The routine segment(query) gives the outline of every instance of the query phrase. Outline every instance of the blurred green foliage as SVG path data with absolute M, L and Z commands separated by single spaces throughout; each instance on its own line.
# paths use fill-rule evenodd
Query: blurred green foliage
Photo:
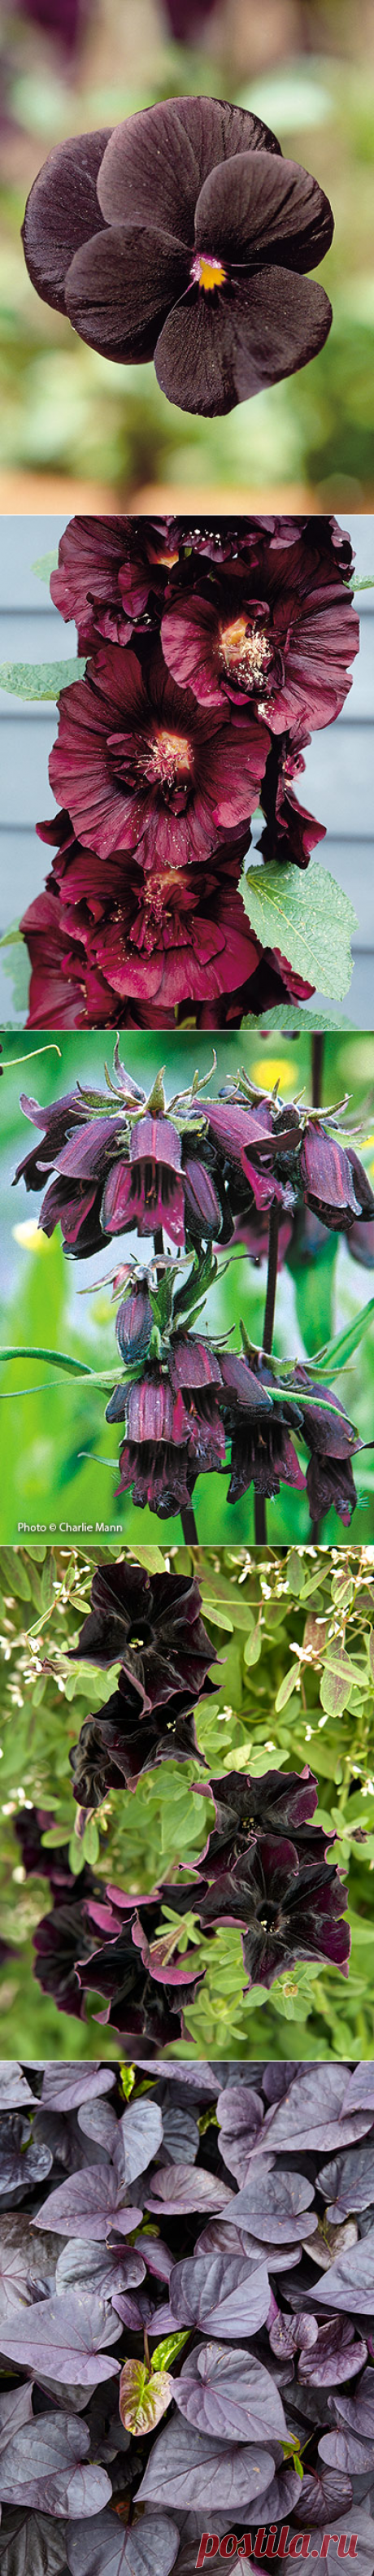
M 119 1553 L 117 1548 L 32 1544 L 0 1552 L 1 1717 L 0 1938 L 14 1942 L 20 1957 L 5 1962 L 0 1976 L 0 2054 L 89 2056 L 97 2052 L 96 2000 L 87 2025 L 57 2013 L 32 1979 L 31 1929 L 50 1906 L 46 1880 L 24 1880 L 14 1825 L 26 1801 L 51 1811 L 54 1847 L 69 1841 L 79 1893 L 79 1869 L 87 1857 L 102 1878 L 138 1894 L 175 1877 L 180 1859 L 191 1868 L 206 1839 L 208 1809 L 204 1798 L 191 1796 L 193 1782 L 238 1768 L 260 1777 L 270 1768 L 300 1769 L 307 1761 L 318 1781 L 318 1821 L 339 1837 L 333 1854 L 348 1875 L 352 1954 L 348 1981 L 332 1969 L 299 1968 L 277 1981 L 268 1998 L 260 1987 L 242 2000 L 243 1975 L 240 1936 L 226 1928 L 209 1944 L 209 1965 L 202 1997 L 188 2010 L 186 2039 L 171 2055 L 319 2057 L 372 2054 L 374 2035 L 373 1869 L 374 1855 L 374 1703 L 373 1550 L 318 1550 L 174 1549 L 165 1561 L 183 1572 L 194 1566 L 201 1585 L 203 1615 L 221 1664 L 212 1697 L 198 1706 L 198 1739 L 207 1764 L 170 1762 L 147 1774 L 134 1793 L 108 1794 L 97 1825 L 87 1825 L 83 1845 L 75 1841 L 69 1751 L 87 1714 L 102 1704 L 115 1686 L 115 1673 L 67 1663 L 68 1650 L 77 1646 L 95 1564 Z M 164 1561 L 157 1549 L 138 1551 L 139 1559 L 156 1572 Z M 100 2025 L 100 2053 L 113 2055 L 113 2035 Z M 165 1887 L 165 1901 L 172 1903 L 172 1884 Z
M 37 1229 L 39 1198 L 25 1196 L 23 1183 L 12 1198 L 9 1189 L 16 1163 L 31 1147 L 34 1132 L 18 1107 L 21 1087 L 47 1103 L 80 1083 L 103 1087 L 105 1044 L 102 1033 L 65 1032 L 49 1046 L 32 1036 L 4 1036 L 0 1181 L 0 1216 L 3 1243 L 0 1343 L 25 1344 L 63 1352 L 97 1370 L 115 1365 L 114 1313 L 108 1276 L 118 1266 L 119 1248 L 78 1264 L 65 1259 L 57 1232 L 49 1243 Z M 95 1385 L 57 1377 L 50 1362 L 17 1359 L 2 1366 L 0 1401 L 2 1460 L 0 1538 L 13 1544 L 21 1535 L 122 1537 L 133 1542 L 173 1542 L 181 1535 L 175 1519 L 163 1523 L 147 1510 L 141 1514 L 127 1495 L 116 1501 L 118 1432 L 104 1421 L 106 1395 Z M 279 1277 L 274 1348 L 284 1358 L 312 1354 L 351 1322 L 371 1296 L 372 1278 L 351 1259 L 344 1237 L 335 1236 L 319 1260 L 292 1275 L 285 1267 Z M 255 1083 L 271 1088 L 277 1076 L 286 1099 L 302 1092 L 311 1100 L 311 1037 L 249 1036 L 217 1039 L 217 1069 L 209 1085 L 214 1097 L 242 1063 Z M 325 1037 L 323 1099 L 330 1106 L 349 1092 L 349 1118 L 358 1124 L 360 1150 L 372 1175 L 374 1162 L 373 1098 L 374 1036 L 353 1034 Z M 232 1259 L 223 1258 L 203 1316 L 211 1335 L 231 1334 L 233 1348 L 239 1348 L 241 1316 L 253 1343 L 261 1345 L 266 1279 L 264 1265 L 253 1267 L 238 1246 Z M 191 1084 L 196 1063 L 201 1077 L 212 1070 L 212 1039 L 188 1034 L 154 1036 L 151 1032 L 121 1038 L 121 1056 L 134 1080 L 150 1090 L 162 1057 L 167 1097 Z M 233 1508 L 226 1501 L 228 1475 L 199 1477 L 194 1496 L 199 1540 L 229 1543 L 253 1538 L 253 1491 Z M 337 1389 L 364 1442 L 374 1439 L 374 1332 L 372 1326 L 337 1382 Z M 306 1497 L 284 1486 L 268 1510 L 268 1537 L 275 1543 L 304 1541 L 311 1532 Z M 359 1499 L 352 1529 L 356 1541 L 373 1538 L 374 1451 L 369 1446 L 355 1464 Z M 345 1539 L 334 1510 L 323 1523 L 323 1541 Z M 139 1257 L 138 1239 L 126 1235 L 125 1248 Z
M 26 133 L 5 152 L 0 261 L 0 371 L 1 401 L 0 463 L 7 467 L 70 474 L 110 484 L 124 499 L 157 482 L 181 493 L 223 487 L 254 492 L 272 484 L 309 487 L 325 506 L 358 505 L 373 488 L 372 433 L 374 386 L 372 239 L 374 218 L 374 62 L 359 48 L 354 63 L 338 59 L 340 11 L 313 11 L 313 32 L 327 50 L 296 53 L 244 82 L 227 49 L 225 63 L 159 39 L 145 78 L 139 30 L 139 59 L 114 82 L 109 34 L 100 91 L 81 65 L 78 84 L 53 76 L 52 64 L 13 62 L 8 108 Z M 158 388 L 152 365 L 128 369 L 104 361 L 76 340 L 68 324 L 39 302 L 26 275 L 19 236 L 27 187 L 51 145 L 73 131 L 118 120 L 168 94 L 202 91 L 235 99 L 259 113 L 277 133 L 285 155 L 311 168 L 333 202 L 336 230 L 332 248 L 319 273 L 334 305 L 333 333 L 320 357 L 298 374 L 251 402 L 242 405 L 222 422 L 195 419 L 171 407 Z

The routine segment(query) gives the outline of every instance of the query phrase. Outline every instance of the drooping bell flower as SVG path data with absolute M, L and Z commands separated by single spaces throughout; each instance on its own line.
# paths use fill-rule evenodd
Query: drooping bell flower
M 240 107 L 206 97 L 166 100 L 129 118 L 112 133 L 106 129 L 65 142 L 54 149 L 33 185 L 27 204 L 23 232 L 25 255 L 32 282 L 43 299 L 67 315 L 80 336 L 107 358 L 134 364 L 154 357 L 158 382 L 168 399 L 183 410 L 214 417 L 306 364 L 324 344 L 331 324 L 331 307 L 323 288 L 304 274 L 320 262 L 332 240 L 333 218 L 329 202 L 313 177 L 296 163 L 283 159 L 277 140 L 262 121 Z
M 368 1178 L 356 1152 L 351 1147 L 345 1148 L 336 1136 L 329 1134 L 324 1126 L 322 1115 L 321 1120 L 314 1120 L 306 1125 L 300 1155 L 300 1176 L 306 1203 L 330 1230 L 345 1231 L 361 1214 L 374 1216 L 374 1198 Z
M 174 1244 L 184 1246 L 185 1235 L 183 1186 L 181 1178 L 181 1146 L 178 1132 L 170 1119 L 150 1113 L 132 1127 L 128 1162 L 113 1163 L 104 1191 L 102 1207 L 103 1230 L 113 1235 L 135 1226 L 139 1237 L 150 1236 L 164 1227 Z
M 178 1339 L 171 1348 L 167 1369 L 154 1364 L 142 1378 L 118 1387 L 109 1401 L 105 1418 L 111 1422 L 125 1419 L 126 1438 L 120 1452 L 120 1493 L 133 1487 L 133 1501 L 142 1508 L 145 1502 L 163 1518 L 187 1509 L 199 1473 L 220 1471 L 225 1462 L 226 1440 L 220 1405 L 222 1382 L 219 1362 L 208 1346 L 191 1336 Z

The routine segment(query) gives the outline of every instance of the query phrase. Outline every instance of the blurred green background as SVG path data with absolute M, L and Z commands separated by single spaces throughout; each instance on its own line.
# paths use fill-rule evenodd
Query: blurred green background
M 4 1034 L 0 1182 L 2 1257 L 0 1336 L 2 1344 L 32 1344 L 63 1351 L 97 1369 L 114 1365 L 114 1312 L 110 1286 L 98 1286 L 131 1250 L 145 1258 L 134 1236 L 117 1238 L 112 1250 L 78 1263 L 65 1260 L 58 1232 L 49 1243 L 37 1230 L 40 1199 L 26 1195 L 23 1182 L 10 1191 L 15 1165 L 31 1147 L 36 1133 L 18 1107 L 21 1089 L 47 1103 L 74 1088 L 77 1081 L 104 1089 L 104 1058 L 113 1052 L 102 1033 L 74 1033 L 35 1046 L 35 1037 Z M 91 1531 L 136 1542 L 180 1540 L 180 1524 L 134 1508 L 129 1495 L 116 1502 L 118 1431 L 104 1420 L 105 1396 L 101 1390 L 63 1377 L 56 1386 L 52 1364 L 18 1359 L 2 1367 L 0 1539 L 9 1544 L 40 1522 L 47 1535 Z M 372 1274 L 353 1262 L 343 1237 L 332 1237 L 321 1260 L 300 1271 L 297 1281 L 283 1268 L 277 1295 L 275 1350 L 291 1359 L 318 1350 L 366 1304 L 373 1291 Z M 215 1098 L 229 1073 L 233 1077 L 242 1063 L 255 1084 L 271 1088 L 278 1075 L 285 1099 L 302 1092 L 311 1100 L 311 1037 L 305 1032 L 297 1037 L 220 1036 L 217 1041 L 217 1068 L 208 1087 Z M 372 1176 L 374 1171 L 374 1034 L 338 1033 L 324 1038 L 323 1101 L 331 1106 L 349 1092 L 349 1118 L 360 1122 L 359 1148 Z M 190 1035 L 139 1035 L 120 1040 L 120 1054 L 134 1080 L 150 1091 L 157 1070 L 163 1061 L 167 1098 L 191 1083 L 196 1064 L 202 1077 L 212 1068 L 212 1039 Z M 234 1327 L 231 1347 L 240 1348 L 240 1315 L 254 1343 L 261 1344 L 266 1280 L 265 1267 L 253 1268 L 237 1247 L 235 1259 L 222 1271 L 205 1307 L 203 1321 L 212 1336 Z M 253 1540 L 253 1491 L 233 1508 L 226 1501 L 228 1475 L 199 1477 L 194 1495 L 199 1540 L 220 1543 Z M 335 1384 L 364 1442 L 374 1440 L 374 1322 L 350 1362 Z M 306 1497 L 283 1486 L 277 1499 L 267 1507 L 269 1542 L 304 1541 L 311 1532 Z M 356 1543 L 374 1536 L 374 1447 L 356 1461 L 358 1503 L 351 1531 Z M 343 1527 L 333 1511 L 323 1522 L 323 1540 L 345 1541 Z
M 2 189 L 0 268 L 0 508 L 102 507 L 114 495 L 146 509 L 157 497 L 165 507 L 224 506 L 234 494 L 238 503 L 288 500 L 290 507 L 370 507 L 373 498 L 374 316 L 374 21 L 370 0 L 252 0 L 219 0 L 204 21 L 196 0 L 195 29 L 187 45 L 173 39 L 166 0 L 94 0 L 88 0 L 84 30 L 70 59 L 11 2 L 2 12 L 1 47 L 3 60 Z M 333 333 L 319 358 L 296 376 L 215 423 L 180 415 L 159 392 L 152 365 L 125 369 L 102 360 L 76 339 L 70 327 L 37 299 L 25 271 L 19 235 L 27 190 L 52 145 L 70 133 L 117 121 L 167 95 L 201 93 L 236 100 L 258 112 L 276 132 L 286 155 L 310 167 L 332 200 L 336 225 L 334 245 L 318 274 L 333 300 Z

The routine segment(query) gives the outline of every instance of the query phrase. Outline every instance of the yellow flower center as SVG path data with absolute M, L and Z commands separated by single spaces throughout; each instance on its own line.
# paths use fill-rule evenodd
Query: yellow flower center
M 271 661 L 271 648 L 265 632 L 255 621 L 251 622 L 243 615 L 239 615 L 228 625 L 220 625 L 219 659 L 226 673 L 231 675 L 246 688 L 255 690 L 257 683 L 263 683 L 264 675 Z
M 221 261 L 213 256 L 201 254 L 195 257 L 192 274 L 195 282 L 206 292 L 211 292 L 226 283 L 227 272 Z

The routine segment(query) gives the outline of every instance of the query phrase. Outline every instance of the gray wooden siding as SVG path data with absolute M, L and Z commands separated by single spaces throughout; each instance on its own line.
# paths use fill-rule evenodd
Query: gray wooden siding
M 339 881 L 353 901 L 359 925 L 354 944 L 354 972 L 344 1008 L 359 1028 L 374 1025 L 374 591 L 361 594 L 361 652 L 355 665 L 352 689 L 337 724 L 315 735 L 306 754 L 305 783 L 299 782 L 302 799 L 327 827 L 327 836 L 315 854 Z M 37 820 L 55 814 L 55 801 L 48 783 L 48 755 L 57 729 L 54 706 L 25 704 L 0 691 L 0 930 L 16 919 L 44 884 L 49 854 L 34 832 Z M 55 548 L 66 521 L 62 517 L 0 517 L 0 661 L 18 659 L 28 662 L 75 657 L 75 629 L 64 624 L 50 601 L 48 590 L 31 569 L 36 560 Z M 374 516 L 351 514 L 349 522 L 360 577 L 374 572 Z M 0 1020 L 10 1023 L 10 985 L 0 957 Z

